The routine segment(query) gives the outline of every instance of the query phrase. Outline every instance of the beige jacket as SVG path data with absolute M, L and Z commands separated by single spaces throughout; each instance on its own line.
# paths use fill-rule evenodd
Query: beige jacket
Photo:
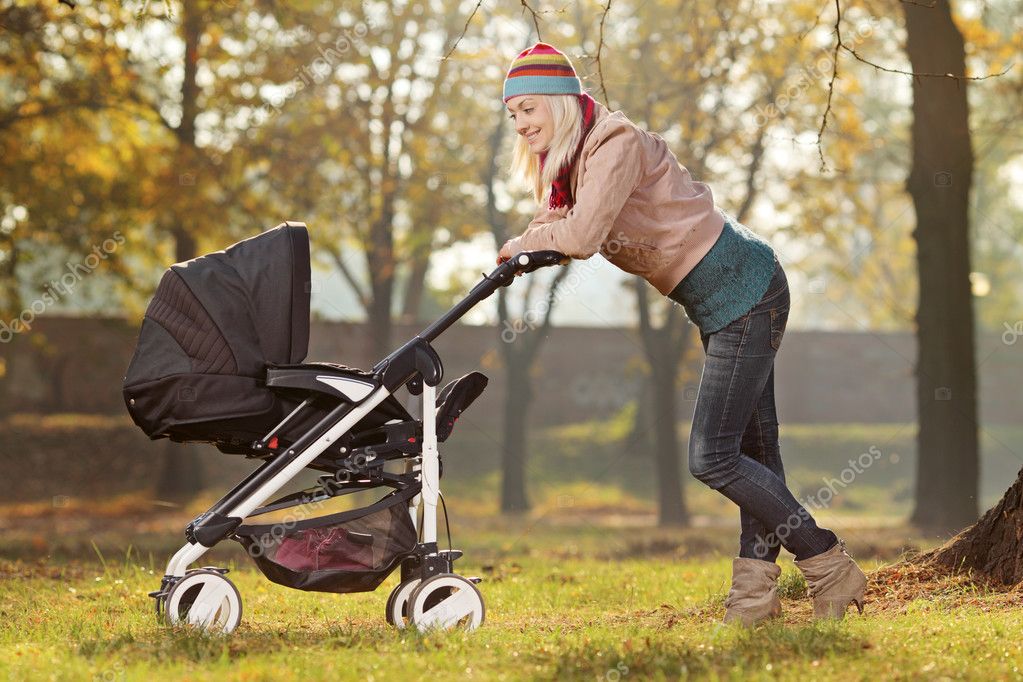
M 711 190 L 706 184 L 694 180 L 670 150 L 662 137 L 639 128 L 620 111 L 611 112 L 598 101 L 595 121 L 585 140 L 571 179 L 575 206 L 547 209 L 547 197 L 525 231 L 508 243 L 513 255 L 523 251 L 556 250 L 574 258 L 585 259 L 599 252 L 620 269 L 643 277 L 663 294 L 669 293 L 695 266 L 711 248 L 722 231 L 725 218 L 715 207 Z

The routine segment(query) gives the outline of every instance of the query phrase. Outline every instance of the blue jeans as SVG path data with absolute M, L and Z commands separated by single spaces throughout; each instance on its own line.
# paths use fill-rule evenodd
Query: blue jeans
M 776 258 L 775 273 L 765 293 L 749 312 L 712 334 L 700 333 L 706 356 L 698 394 L 689 444 L 689 471 L 699 480 L 739 505 L 741 525 L 739 556 L 774 562 L 783 546 L 801 560 L 825 552 L 839 541 L 831 530 L 820 528 L 786 486 L 778 441 L 778 428 L 774 392 L 774 361 L 786 326 L 790 304 L 789 286 L 783 268 Z

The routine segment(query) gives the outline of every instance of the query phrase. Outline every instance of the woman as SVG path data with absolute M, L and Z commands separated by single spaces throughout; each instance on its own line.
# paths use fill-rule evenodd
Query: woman
M 861 611 L 866 578 L 833 531 L 820 527 L 786 487 L 779 449 L 774 396 L 774 359 L 786 327 L 790 300 L 786 275 L 771 245 L 715 207 L 710 187 L 692 179 L 659 135 L 639 129 L 620 111 L 611 112 L 585 92 L 568 57 L 547 43 L 537 43 L 514 58 L 504 83 L 504 100 L 518 135 L 511 171 L 531 182 L 538 203 L 549 186 L 550 193 L 523 234 L 506 242 L 500 249 L 498 263 L 522 251 L 553 250 L 584 260 L 599 251 L 623 271 L 642 276 L 663 294 L 681 304 L 699 330 L 706 356 L 689 443 L 689 469 L 695 477 L 740 506 L 741 532 L 724 619 L 749 626 L 782 613 L 776 583 L 781 570 L 776 561 L 781 545 L 791 552 L 808 582 L 815 618 L 842 618 L 850 602 Z

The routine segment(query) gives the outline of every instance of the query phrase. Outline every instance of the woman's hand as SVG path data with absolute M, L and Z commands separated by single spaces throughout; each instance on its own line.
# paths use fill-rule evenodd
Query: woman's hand
M 506 261 L 510 260 L 514 255 L 509 245 L 510 243 L 510 239 L 500 248 L 496 263 L 499 265 Z M 517 277 L 524 274 L 520 271 L 515 273 Z
M 510 260 L 513 254 L 509 245 L 511 240 L 507 240 L 502 246 L 499 251 L 497 259 L 497 264 L 499 265 L 508 260 Z

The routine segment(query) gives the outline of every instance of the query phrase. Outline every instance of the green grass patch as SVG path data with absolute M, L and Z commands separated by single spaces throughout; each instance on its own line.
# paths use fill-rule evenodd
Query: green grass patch
M 241 591 L 244 607 L 243 625 L 227 638 L 159 625 L 146 592 L 158 584 L 160 572 L 129 556 L 120 560 L 48 567 L 26 566 L 18 577 L 8 565 L 0 600 L 0 674 L 9 679 L 126 680 L 418 679 L 438 675 L 472 679 L 869 679 L 1017 679 L 1023 655 L 1018 633 L 1023 620 L 1018 609 L 1001 607 L 993 595 L 973 594 L 964 602 L 919 599 L 896 607 L 869 604 L 863 617 L 854 612 L 838 623 L 811 622 L 808 601 L 787 560 L 781 584 L 786 619 L 750 630 L 720 624 L 729 579 L 727 558 L 669 562 L 659 558 L 610 561 L 583 554 L 576 558 L 553 558 L 554 543 L 568 540 L 564 534 L 537 550 L 485 564 L 466 556 L 460 568 L 465 575 L 481 574 L 488 619 L 477 632 L 418 633 L 392 629 L 383 622 L 383 603 L 397 576 L 373 593 L 338 595 L 297 592 L 272 584 L 242 564 L 229 574 Z

